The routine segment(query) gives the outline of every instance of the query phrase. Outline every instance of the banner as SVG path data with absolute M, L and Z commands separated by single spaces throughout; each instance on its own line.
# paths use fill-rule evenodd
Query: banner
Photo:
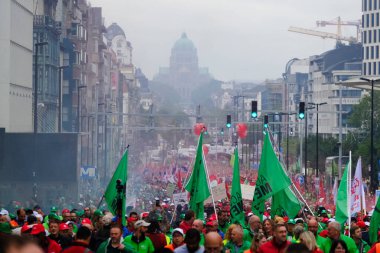
M 362 190 L 363 185 L 362 184 L 362 174 L 361 157 L 359 157 L 356 168 L 355 175 L 352 181 L 351 186 L 351 214 L 359 212 L 362 210 L 361 200 Z
M 226 190 L 225 185 L 226 184 L 222 183 L 212 188 L 212 193 L 214 197 L 214 201 L 218 201 L 227 198 Z M 211 196 L 207 198 L 204 203 L 207 204 L 212 203 L 212 198 Z
M 253 198 L 254 193 L 255 189 L 255 186 L 248 185 L 242 184 L 241 183 L 242 198 L 245 200 L 252 200 Z

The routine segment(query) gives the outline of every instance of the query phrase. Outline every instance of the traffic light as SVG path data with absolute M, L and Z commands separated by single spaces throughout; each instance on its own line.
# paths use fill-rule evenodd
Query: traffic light
M 257 118 L 258 115 L 257 110 L 257 101 L 251 101 L 251 117 L 253 118 Z
M 220 134 L 223 135 L 224 135 L 224 128 L 221 128 Z
M 268 120 L 268 115 L 265 115 L 264 118 L 264 128 L 268 128 L 269 118 Z
M 304 119 L 305 115 L 305 102 L 300 102 L 299 105 L 299 109 L 298 118 L 300 119 Z
M 231 115 L 227 115 L 227 119 L 226 126 L 227 128 L 231 128 Z

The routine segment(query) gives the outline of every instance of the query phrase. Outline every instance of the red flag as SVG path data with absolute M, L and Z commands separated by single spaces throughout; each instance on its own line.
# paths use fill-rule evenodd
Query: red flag
M 182 181 L 181 176 L 181 171 L 177 169 L 177 185 L 179 189 L 183 189 Z
M 231 195 L 228 183 L 226 181 L 225 184 L 226 194 L 229 200 L 231 199 Z

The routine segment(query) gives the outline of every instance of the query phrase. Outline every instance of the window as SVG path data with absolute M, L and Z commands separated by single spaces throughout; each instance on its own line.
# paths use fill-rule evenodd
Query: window
M 369 31 L 368 32 L 368 43 L 372 43 L 372 30 L 371 30 Z
M 369 27 L 369 22 L 370 24 L 369 19 L 369 14 L 366 14 L 366 27 Z
M 369 61 L 368 66 L 368 75 L 372 75 L 371 67 L 371 63 Z
M 376 75 L 377 69 L 377 63 L 375 62 L 373 62 L 373 74 Z
M 362 36 L 364 44 L 368 43 L 367 42 L 367 31 L 364 31 Z
M 362 28 L 364 28 L 364 15 L 362 15 Z
M 368 9 L 370 12 L 372 9 L 372 0 L 369 0 Z
M 371 59 L 374 59 L 374 46 L 371 46 Z
M 378 42 L 377 41 L 377 30 L 375 30 L 373 31 L 373 35 L 374 43 Z
M 365 59 L 369 59 L 369 47 L 367 46 L 366 48 L 366 52 Z
M 371 15 L 371 27 L 374 27 L 375 23 L 375 17 L 373 12 Z
M 363 0 L 363 11 L 367 11 L 367 0 Z
M 376 13 L 376 26 L 379 26 L 379 13 Z
M 366 63 L 363 63 L 363 75 L 366 75 Z
M 376 49 L 376 59 L 379 59 L 379 47 L 377 44 Z
M 374 10 L 377 10 L 377 0 L 374 0 Z

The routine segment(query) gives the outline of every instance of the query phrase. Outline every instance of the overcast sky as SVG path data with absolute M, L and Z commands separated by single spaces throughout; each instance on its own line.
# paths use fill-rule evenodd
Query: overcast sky
M 159 68 L 169 65 L 170 50 L 177 39 L 185 32 L 198 49 L 199 66 L 208 67 L 210 72 L 216 79 L 225 81 L 232 80 L 261 80 L 281 77 L 287 61 L 294 57 L 303 58 L 313 55 L 320 54 L 334 47 L 335 41 L 311 36 L 288 32 L 288 26 L 294 26 L 325 31 L 336 32 L 336 26 L 321 28 L 316 26 L 316 20 L 333 20 L 340 16 L 344 20 L 359 20 L 361 16 L 361 0 L 189 0 L 90 0 L 92 6 L 103 7 L 106 27 L 116 21 L 124 30 L 128 39 L 133 45 L 133 61 L 136 66 L 141 68 L 150 80 L 157 73 Z M 342 27 L 343 34 L 349 36 L 355 36 L 355 27 Z

